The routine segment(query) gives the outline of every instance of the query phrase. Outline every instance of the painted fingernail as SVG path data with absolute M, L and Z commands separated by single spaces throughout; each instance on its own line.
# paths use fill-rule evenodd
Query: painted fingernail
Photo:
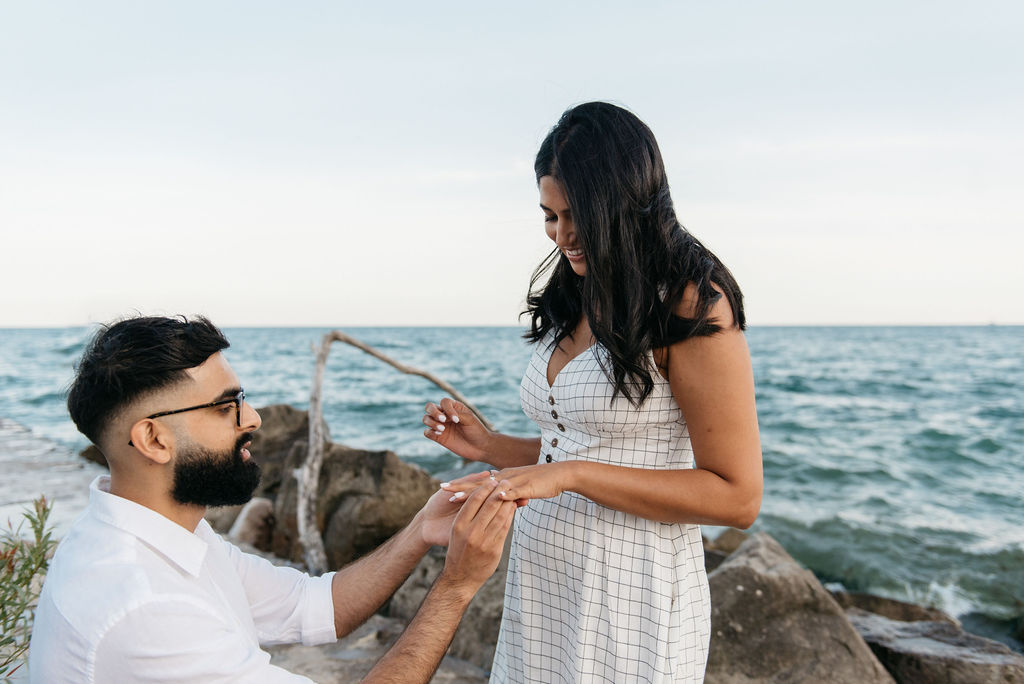
M 440 436 L 444 432 L 441 430 L 434 429 L 433 434 L 436 436 Z
M 441 413 L 438 417 L 438 421 L 443 423 L 444 422 L 446 421 L 446 417 L 445 414 Z
M 439 485 L 441 489 L 445 489 L 449 487 L 451 483 L 449 482 L 443 482 Z
M 459 417 L 457 414 L 452 416 L 452 420 L 454 423 L 458 423 L 460 422 Z
M 456 492 L 451 498 L 450 496 L 449 502 L 454 502 L 461 499 L 465 497 L 465 492 Z

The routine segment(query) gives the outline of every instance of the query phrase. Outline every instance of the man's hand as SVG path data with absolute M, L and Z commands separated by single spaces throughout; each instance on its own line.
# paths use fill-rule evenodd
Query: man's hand
M 452 492 L 443 488 L 430 497 L 419 513 L 421 525 L 421 532 L 424 542 L 429 545 L 448 546 L 453 524 L 466 498 L 465 493 L 455 498 Z M 489 473 L 485 471 L 461 478 L 460 481 L 479 482 L 489 479 Z
M 496 482 L 491 481 L 488 473 L 484 473 L 484 483 L 466 498 L 448 502 L 452 494 L 443 490 L 431 498 L 423 512 L 441 508 L 436 497 L 452 506 L 465 501 L 455 518 L 444 568 L 409 625 L 395 644 L 375 666 L 363 681 L 368 684 L 424 684 L 430 681 L 452 639 L 464 611 L 479 587 L 494 573 L 501 556 L 505 539 L 516 509 L 515 502 L 501 500 Z
M 469 597 L 494 573 L 502 553 L 506 537 L 517 507 L 513 501 L 502 501 L 496 483 L 485 474 L 483 482 L 465 501 L 454 522 L 444 568 L 438 580 L 467 592 Z

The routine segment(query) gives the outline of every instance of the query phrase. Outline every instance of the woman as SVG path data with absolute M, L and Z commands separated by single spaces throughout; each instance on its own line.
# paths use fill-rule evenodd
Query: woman
M 543 142 L 534 164 L 546 231 L 557 247 L 533 275 L 528 303 L 531 325 L 526 337 L 537 345 L 520 389 L 523 409 L 541 428 L 541 437 L 519 438 L 488 431 L 464 406 L 447 398 L 425 407 L 426 436 L 461 456 L 493 465 L 506 498 L 529 502 L 517 515 L 508 572 L 503 619 L 492 672 L 492 682 L 690 682 L 703 680 L 710 630 L 710 607 L 699 524 L 750 527 L 759 512 L 762 492 L 761 453 L 741 291 L 727 269 L 676 218 L 659 149 L 651 131 L 631 112 L 597 101 L 568 109 Z M 480 482 L 473 476 L 444 485 L 459 499 Z

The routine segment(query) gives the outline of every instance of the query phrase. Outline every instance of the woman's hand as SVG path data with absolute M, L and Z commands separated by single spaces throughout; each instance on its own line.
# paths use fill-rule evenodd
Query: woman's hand
M 490 480 L 498 481 L 499 495 L 502 499 L 515 502 L 520 506 L 526 505 L 531 498 L 552 498 L 571 488 L 571 462 L 559 462 L 561 463 L 542 464 L 496 470 L 471 475 L 446 483 L 442 483 L 442 489 L 453 494 L 449 500 L 453 502 L 464 499 L 477 488 Z
M 445 397 L 441 401 L 439 406 L 431 402 L 426 404 L 422 423 L 428 427 L 424 432 L 424 436 L 440 444 L 455 454 L 472 461 L 485 461 L 488 451 L 488 445 L 492 434 L 465 405 L 452 399 Z

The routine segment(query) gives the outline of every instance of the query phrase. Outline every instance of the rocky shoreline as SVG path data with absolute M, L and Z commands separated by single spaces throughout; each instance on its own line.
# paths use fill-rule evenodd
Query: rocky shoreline
M 712 634 L 706 681 L 713 684 L 737 684 L 755 682 L 943 683 L 1024 682 L 1024 656 L 1001 643 L 970 634 L 954 618 L 939 611 L 876 596 L 828 591 L 811 572 L 799 565 L 770 535 L 727 530 L 714 540 L 705 540 L 705 557 L 712 597 Z M 388 452 L 358 450 L 327 442 L 318 495 L 318 519 L 331 567 L 340 567 L 371 550 L 406 524 L 439 484 L 428 473 Z M 212 510 L 208 517 L 214 527 L 238 543 L 274 557 L 276 562 L 297 564 L 302 560 L 295 527 L 295 478 L 285 477 L 304 459 L 309 415 L 290 406 L 278 405 L 260 409 L 263 425 L 252 445 L 265 474 L 254 501 L 242 508 Z M 286 646 L 270 648 L 275 663 L 321 682 L 356 683 L 399 635 L 443 565 L 444 549 L 433 549 L 374 619 L 338 643 L 322 647 Z M 434 682 L 486 682 L 501 617 L 505 560 L 471 604 Z M 82 455 L 97 461 L 97 452 L 88 450 Z M 1024 640 L 1024 625 L 1018 625 L 1017 638 Z

